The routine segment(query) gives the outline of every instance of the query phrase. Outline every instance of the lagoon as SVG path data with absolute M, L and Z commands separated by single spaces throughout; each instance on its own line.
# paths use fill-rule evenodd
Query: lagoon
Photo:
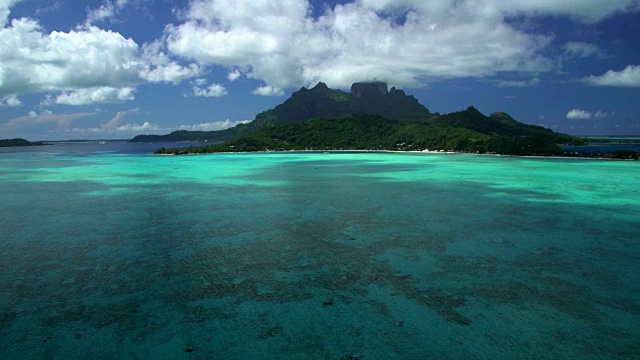
M 0 152 L 0 320 L 0 358 L 67 358 L 374 359 L 634 359 L 640 355 L 640 168 L 637 162 L 572 159 L 540 159 L 459 154 L 334 153 L 276 153 L 187 156 L 152 156 L 145 144 L 85 142 Z

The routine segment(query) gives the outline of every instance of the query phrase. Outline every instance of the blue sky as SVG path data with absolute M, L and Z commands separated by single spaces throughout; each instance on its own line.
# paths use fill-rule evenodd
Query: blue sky
M 331 87 L 347 90 L 352 82 L 378 79 L 405 90 L 434 112 L 447 113 L 473 105 L 485 114 L 503 110 L 523 122 L 542 125 L 558 131 L 575 134 L 640 134 L 640 0 L 361 0 L 355 1 L 253 0 L 0 0 L 0 138 L 22 137 L 33 140 L 80 139 L 123 139 L 146 133 L 165 134 L 177 129 L 216 130 L 252 120 L 256 114 L 280 103 L 302 86 L 311 87 L 321 80 Z

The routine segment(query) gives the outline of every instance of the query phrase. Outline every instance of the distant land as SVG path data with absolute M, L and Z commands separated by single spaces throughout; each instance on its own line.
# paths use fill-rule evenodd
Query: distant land
M 351 150 L 436 151 L 440 150 L 461 152 L 556 156 L 564 152 L 557 144 L 583 144 L 582 139 L 568 135 L 556 133 L 542 127 L 519 123 L 506 114 L 497 113 L 487 117 L 472 106 L 463 111 L 437 116 L 421 121 L 392 120 L 376 115 L 351 115 L 338 118 L 310 120 L 306 122 L 264 126 L 250 134 L 237 136 L 222 144 L 166 149 L 159 149 L 156 154 L 179 154 L 225 152 L 304 150 Z
M 266 125 L 279 125 L 304 122 L 312 119 L 325 118 L 337 118 L 353 115 L 378 115 L 391 120 L 409 120 L 418 121 L 430 118 L 438 114 L 433 114 L 415 98 L 407 95 L 401 90 L 394 88 L 388 89 L 388 85 L 383 82 L 372 82 L 354 83 L 351 88 L 351 92 L 328 88 L 325 83 L 321 82 L 311 89 L 302 88 L 298 91 L 294 92 L 288 100 L 272 109 L 259 113 L 252 122 L 227 129 L 218 131 L 193 131 L 179 130 L 166 135 L 140 135 L 133 138 L 131 142 L 168 142 L 191 141 L 206 141 L 213 142 L 226 140 L 236 136 L 248 134 Z
M 560 145 L 569 146 L 588 145 L 588 139 L 555 132 L 540 126 L 520 123 L 508 114 L 500 112 L 486 116 L 470 105 L 466 110 L 443 115 L 431 112 L 414 98 L 395 88 L 388 90 L 387 84 L 382 82 L 356 83 L 352 85 L 350 93 L 329 88 L 322 82 L 311 89 L 301 88 L 282 104 L 258 114 L 253 122 L 221 131 L 177 131 L 167 135 L 143 135 L 135 137 L 132 142 L 177 141 L 215 142 L 212 144 L 174 148 L 159 148 L 155 154 L 186 154 L 230 152 L 321 150 L 445 151 L 528 156 L 568 156 L 637 159 L 640 155 L 637 151 L 617 150 L 607 153 L 591 153 L 564 150 Z
M 223 152 L 306 150 L 370 150 L 423 151 L 427 150 L 524 155 L 558 156 L 565 153 L 559 145 L 583 145 L 587 142 L 582 138 L 554 132 L 544 127 L 520 123 L 505 113 L 495 113 L 487 117 L 471 105 L 465 110 L 443 115 L 431 112 L 414 98 L 395 88 L 388 89 L 386 82 L 375 82 L 353 83 L 350 93 L 329 88 L 321 82 L 311 89 L 302 88 L 283 103 L 271 109 L 258 114 L 253 122 L 220 131 L 178 131 L 165 135 L 140 135 L 131 140 L 135 142 L 180 141 L 212 142 L 217 144 L 179 148 L 162 148 L 155 152 L 161 154 L 177 154 Z
M 41 142 L 32 142 L 22 138 L 15 138 L 13 139 L 0 139 L 0 147 L 11 147 L 30 146 L 34 146 L 47 145 L 47 143 Z

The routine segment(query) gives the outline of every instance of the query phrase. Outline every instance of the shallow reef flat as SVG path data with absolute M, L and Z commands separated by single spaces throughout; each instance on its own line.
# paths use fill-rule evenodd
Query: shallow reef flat
M 0 357 L 4 359 L 76 358 L 367 359 L 632 359 L 640 357 L 640 166 L 635 162 L 495 157 L 458 154 L 333 153 L 222 154 L 192 157 L 168 157 L 114 153 L 76 154 L 45 152 L 13 153 L 0 158 L 0 226 L 2 233 L 0 249 Z

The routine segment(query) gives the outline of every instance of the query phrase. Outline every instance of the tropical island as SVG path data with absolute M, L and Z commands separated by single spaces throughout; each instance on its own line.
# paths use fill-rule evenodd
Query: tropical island
M 254 121 L 221 131 L 176 131 L 166 135 L 138 135 L 131 142 L 202 142 L 207 144 L 175 148 L 159 148 L 155 154 L 190 154 L 232 152 L 318 150 L 316 151 L 347 150 L 426 151 L 444 151 L 529 156 L 577 156 L 586 154 L 568 153 L 560 145 L 586 145 L 586 139 L 556 132 L 540 126 L 521 123 L 505 113 L 499 112 L 486 116 L 472 106 L 464 110 L 447 114 L 432 113 L 415 98 L 395 88 L 388 89 L 386 82 L 376 82 L 353 83 L 350 92 L 329 88 L 322 82 L 310 89 L 302 88 L 281 104 L 256 116 Z M 613 158 L 638 158 L 637 152 L 606 154 Z
M 10 147 L 31 146 L 36 146 L 47 145 L 46 143 L 42 142 L 32 142 L 22 138 L 14 138 L 12 139 L 0 139 L 0 147 Z

